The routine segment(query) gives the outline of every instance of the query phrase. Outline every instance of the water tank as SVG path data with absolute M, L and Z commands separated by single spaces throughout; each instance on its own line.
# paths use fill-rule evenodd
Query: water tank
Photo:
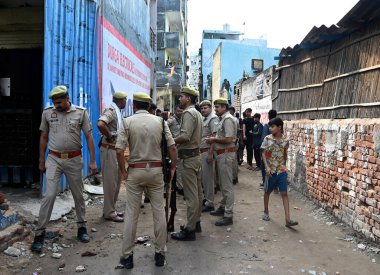
M 230 32 L 230 24 L 227 23 L 223 25 L 223 31 L 226 32 Z

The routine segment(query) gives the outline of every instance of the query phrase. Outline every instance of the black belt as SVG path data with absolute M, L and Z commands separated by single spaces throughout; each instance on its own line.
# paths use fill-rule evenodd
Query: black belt
M 200 151 L 199 148 L 194 148 L 196 149 L 180 149 L 178 152 L 178 157 L 181 159 L 185 159 L 193 157 L 200 155 Z

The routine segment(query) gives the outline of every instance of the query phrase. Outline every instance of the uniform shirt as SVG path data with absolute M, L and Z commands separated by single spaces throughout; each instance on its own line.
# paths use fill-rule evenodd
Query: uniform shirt
M 206 138 L 210 136 L 216 132 L 216 127 L 219 122 L 218 117 L 214 114 L 212 112 L 206 117 L 204 117 L 203 121 L 202 138 L 200 148 L 210 148 L 210 144 L 206 143 Z
M 116 148 L 124 150 L 128 147 L 130 152 L 129 157 L 129 164 L 143 163 L 148 162 L 161 162 L 162 158 L 161 145 L 163 128 L 162 127 L 163 118 L 152 115 L 147 111 L 143 110 L 139 110 L 132 116 L 123 119 L 123 127 L 120 127 L 118 131 L 118 138 L 116 144 Z M 164 131 L 168 147 L 175 144 L 173 137 L 166 122 L 164 124 Z
M 240 123 L 238 118 L 234 116 L 233 117 L 233 118 L 236 124 L 237 134 L 237 139 L 239 137 L 239 133 Z
M 48 107 L 43 111 L 40 126 L 40 130 L 49 134 L 49 140 L 48 149 L 56 152 L 65 153 L 81 150 L 82 146 L 81 135 L 81 129 L 85 134 L 93 129 L 86 109 L 72 104 L 70 102 L 70 106 L 69 110 L 63 112 L 59 112 L 53 107 Z
M 116 132 L 117 130 L 117 116 L 116 111 L 112 108 L 106 108 L 103 113 L 98 120 L 106 123 L 110 132 Z M 116 139 L 113 143 L 109 143 L 104 135 L 102 138 L 102 143 L 106 144 L 115 145 L 116 143 Z
M 169 128 L 172 134 L 173 138 L 175 138 L 179 136 L 180 134 L 180 129 L 181 119 L 179 118 L 175 115 L 174 115 L 168 119 L 167 122 Z
M 273 135 L 269 135 L 265 137 L 263 142 L 261 146 L 261 149 L 265 150 L 265 154 L 267 161 L 267 163 L 270 169 L 272 174 L 277 173 L 281 173 L 286 172 L 286 168 L 285 151 L 288 149 L 289 145 L 289 141 L 283 137 L 279 139 L 274 139 Z
M 202 131 L 202 117 L 200 113 L 195 109 L 194 105 L 191 105 L 184 110 L 182 116 L 181 126 L 180 131 L 180 135 L 190 140 L 185 143 L 178 145 L 178 150 L 185 149 L 195 149 L 200 148 L 201 139 Z
M 219 138 L 234 137 L 232 138 L 236 139 L 237 130 L 237 126 L 233 117 L 229 112 L 225 112 L 220 118 L 219 116 L 219 122 L 217 126 L 216 137 Z M 217 150 L 230 148 L 235 147 L 235 139 L 233 142 L 229 144 L 225 144 L 215 143 L 214 149 Z

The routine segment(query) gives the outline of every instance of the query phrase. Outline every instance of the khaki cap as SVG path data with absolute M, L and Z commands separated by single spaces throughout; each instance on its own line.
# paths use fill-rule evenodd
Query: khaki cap
M 220 98 L 218 100 L 217 98 L 214 102 L 214 105 L 221 104 L 222 104 L 228 105 L 228 100 L 225 98 Z
M 198 97 L 199 95 L 199 91 L 196 90 L 189 87 L 183 87 L 181 92 L 184 93 Z
M 48 99 L 52 99 L 60 97 L 66 94 L 67 94 L 67 87 L 62 85 L 61 86 L 57 86 L 50 91 L 52 92 L 50 92 L 48 97 L 50 98 Z
M 205 100 L 201 102 L 199 106 L 201 107 L 206 106 L 210 106 L 211 108 L 212 104 L 209 100 Z
M 122 99 L 127 98 L 127 94 L 126 93 L 121 91 L 117 91 L 113 96 L 113 98 L 118 99 Z
M 137 92 L 133 94 L 133 100 L 136 101 L 142 102 L 151 103 L 151 98 L 148 94 L 141 92 Z

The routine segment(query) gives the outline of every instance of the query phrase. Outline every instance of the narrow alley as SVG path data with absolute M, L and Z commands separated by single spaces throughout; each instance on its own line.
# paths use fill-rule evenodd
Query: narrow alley
M 32 241 L 31 237 L 18 245 L 26 250 L 25 255 L 18 258 L 0 254 L 0 274 L 7 274 L 68 274 L 73 274 L 78 266 L 83 265 L 86 270 L 81 274 L 322 274 L 339 274 L 343 275 L 356 274 L 377 274 L 380 258 L 379 249 L 370 251 L 371 244 L 364 250 L 359 249 L 363 244 L 351 230 L 341 224 L 335 224 L 325 212 L 295 191 L 290 191 L 291 215 L 301 224 L 292 231 L 284 226 L 284 215 L 280 195 L 273 194 L 270 201 L 271 221 L 267 222 L 261 220 L 263 192 L 259 185 L 260 177 L 258 172 L 251 172 L 241 165 L 240 170 L 240 182 L 235 186 L 236 198 L 234 225 L 227 227 L 217 227 L 212 224 L 216 218 L 207 214 L 202 214 L 202 231 L 194 242 L 176 242 L 169 239 L 166 266 L 162 268 L 155 267 L 153 258 L 154 250 L 151 238 L 146 244 L 137 244 L 135 251 L 135 268 L 131 271 L 115 269 L 119 261 L 123 228 L 123 223 L 106 222 L 101 217 L 102 204 L 96 203 L 88 207 L 88 228 L 95 228 L 97 232 L 91 232 L 91 241 L 87 244 L 79 243 L 76 239 L 76 226 L 73 211 L 68 217 L 67 222 L 59 221 L 51 223 L 50 231 L 62 233 L 62 237 L 47 241 L 42 256 L 29 252 L 29 247 Z M 141 210 L 137 232 L 137 236 L 153 236 L 153 224 L 150 205 L 145 203 L 145 208 Z M 178 196 L 178 209 L 175 225 L 176 229 L 185 221 L 185 202 Z M 52 250 L 56 246 L 61 247 L 61 259 L 52 259 Z M 118 204 L 119 211 L 123 209 L 125 197 L 125 189 L 123 188 Z M 91 258 L 80 255 L 87 251 L 95 253 Z M 64 266 L 60 272 L 58 266 Z

